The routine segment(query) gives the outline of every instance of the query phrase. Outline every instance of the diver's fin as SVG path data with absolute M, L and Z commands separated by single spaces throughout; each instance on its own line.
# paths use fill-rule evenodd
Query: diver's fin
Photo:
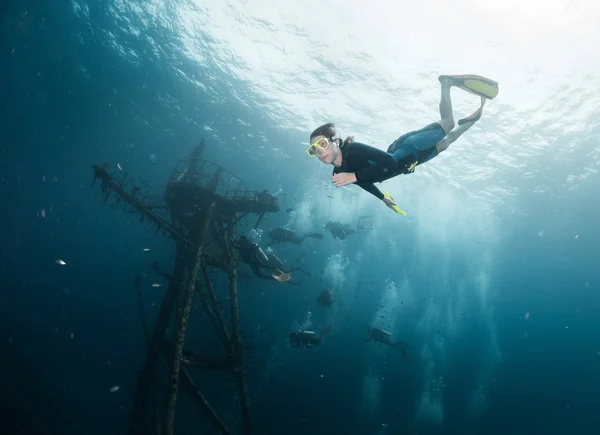
M 485 105 L 486 99 L 486 98 L 482 96 L 481 99 L 481 104 L 479 108 L 472 114 L 469 116 L 458 121 L 458 125 L 460 126 L 468 122 L 473 122 L 473 123 L 477 121 L 481 118 L 484 105 Z
M 394 343 L 397 344 L 397 345 L 405 348 L 409 348 L 410 349 L 414 347 L 404 341 L 398 341 Z
M 303 273 L 309 276 L 313 276 L 311 275 L 313 274 L 305 270 L 300 267 L 297 267 L 296 270 L 298 270 Z M 290 272 L 292 272 L 291 270 Z
M 394 202 L 393 209 L 397 214 L 402 214 L 400 215 L 406 216 L 406 213 L 399 208 L 395 203 L 395 202 L 391 196 L 388 192 L 384 192 L 384 197 L 385 197 L 392 201 L 393 204 Z
M 490 79 L 481 76 L 469 74 L 463 75 L 442 75 L 438 77 L 440 81 L 447 79 L 452 81 L 452 85 L 456 86 L 468 92 L 487 98 L 491 100 L 497 96 L 499 91 L 498 87 L 498 83 Z
M 272 275 L 272 277 L 276 280 L 280 282 L 286 282 L 290 280 L 291 278 L 291 273 L 285 273 L 279 270 L 276 271 L 280 274 L 278 275 Z

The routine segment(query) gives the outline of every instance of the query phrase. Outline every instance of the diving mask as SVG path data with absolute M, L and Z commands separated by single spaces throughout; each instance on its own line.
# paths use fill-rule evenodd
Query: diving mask
M 309 145 L 309 146 L 306 150 L 307 154 L 311 157 L 315 157 L 318 153 L 320 148 L 322 150 L 327 150 L 332 142 L 336 139 L 333 138 L 329 139 L 325 137 L 324 137 L 320 139 Z

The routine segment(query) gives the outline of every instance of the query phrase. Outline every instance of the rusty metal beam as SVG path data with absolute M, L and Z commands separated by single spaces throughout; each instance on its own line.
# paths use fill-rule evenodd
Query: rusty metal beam
M 203 257 L 202 251 L 206 238 L 206 234 L 215 209 L 214 203 L 207 207 L 203 212 L 203 218 L 199 237 L 199 241 L 195 257 L 195 263 L 188 275 L 188 282 L 183 297 L 182 309 L 176 325 L 175 332 L 173 359 L 171 365 L 171 372 L 169 378 L 165 400 L 165 415 L 163 427 L 163 435 L 173 435 L 174 429 L 174 423 L 175 407 L 177 395 L 181 362 L 185 338 L 189 317 L 195 294 L 195 288 Z
M 171 316 L 179 289 L 182 282 L 185 270 L 185 251 L 182 245 L 178 244 L 176 260 L 166 293 L 163 298 L 159 312 L 148 347 L 145 363 L 138 377 L 138 382 L 130 425 L 129 431 L 129 435 L 146 435 L 150 432 L 146 425 L 146 419 L 148 399 L 151 395 L 155 371 L 164 337 Z
M 232 341 L 234 353 L 234 372 L 238 385 L 243 424 L 246 435 L 252 435 L 252 430 L 249 409 L 249 401 L 245 379 L 243 359 L 242 348 L 241 325 L 239 311 L 239 304 L 237 288 L 237 272 L 236 257 L 233 251 L 231 242 L 235 235 L 235 214 L 230 219 L 228 230 L 228 235 L 230 243 L 228 243 L 229 251 L 229 292 L 231 307 L 231 321 Z

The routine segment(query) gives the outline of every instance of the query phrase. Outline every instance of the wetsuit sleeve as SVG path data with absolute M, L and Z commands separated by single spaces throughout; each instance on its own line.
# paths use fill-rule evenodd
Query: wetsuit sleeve
M 251 266 L 252 270 L 256 277 L 263 279 L 272 280 L 273 278 L 271 275 L 263 274 L 259 267 L 257 266 Z
M 372 183 L 357 183 L 357 185 L 378 198 L 378 199 L 383 200 L 384 196 L 384 194 Z
M 354 157 L 358 159 L 374 162 L 371 166 L 354 172 L 358 183 L 370 183 L 383 181 L 395 167 L 396 161 L 391 155 L 384 151 L 374 147 L 358 143 L 352 143 Z M 369 190 L 372 194 L 377 195 Z

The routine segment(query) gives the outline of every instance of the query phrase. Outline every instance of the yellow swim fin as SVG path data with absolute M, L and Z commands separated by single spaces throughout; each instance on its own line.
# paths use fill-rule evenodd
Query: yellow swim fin
M 497 82 L 482 76 L 467 74 L 465 75 L 440 75 L 439 80 L 447 79 L 451 80 L 453 85 L 473 94 L 481 96 L 491 100 L 497 96 L 499 91 Z
M 408 215 L 398 207 L 395 203 L 393 199 L 389 193 L 388 192 L 384 192 L 384 196 L 394 202 L 393 209 L 395 212 L 404 216 Z

